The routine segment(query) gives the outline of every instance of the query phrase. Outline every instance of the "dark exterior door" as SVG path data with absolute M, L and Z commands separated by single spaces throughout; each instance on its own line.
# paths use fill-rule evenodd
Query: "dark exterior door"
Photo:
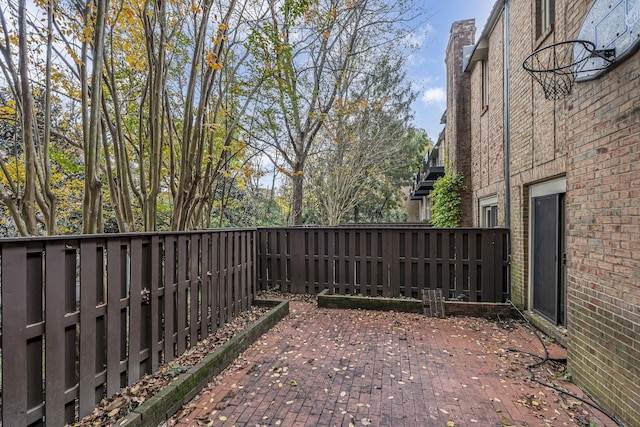
M 533 198 L 533 310 L 543 315 L 556 324 L 561 323 L 566 325 L 566 293 L 564 267 L 564 194 L 552 194 Z

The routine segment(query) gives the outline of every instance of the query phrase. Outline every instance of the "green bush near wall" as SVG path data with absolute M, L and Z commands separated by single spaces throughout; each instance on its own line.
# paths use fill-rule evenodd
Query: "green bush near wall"
M 462 174 L 451 174 L 447 172 L 434 183 L 433 191 L 430 196 L 433 202 L 431 223 L 434 227 L 445 228 L 458 227 L 460 223 L 462 211 L 461 206 L 461 191 L 465 188 Z

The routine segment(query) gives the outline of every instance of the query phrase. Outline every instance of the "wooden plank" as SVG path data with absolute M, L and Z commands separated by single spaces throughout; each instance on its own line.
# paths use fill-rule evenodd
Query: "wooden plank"
M 129 244 L 130 250 L 130 272 L 129 295 L 129 318 L 127 368 L 128 373 L 127 378 L 127 385 L 134 385 L 140 378 L 140 374 L 141 326 L 142 322 L 141 315 L 141 308 L 142 300 L 141 296 L 143 276 L 142 247 L 142 242 L 141 237 L 132 237 Z
M 98 331 L 96 330 L 97 324 L 96 320 L 97 314 L 97 287 L 93 285 L 96 280 L 96 273 L 95 268 L 99 262 L 97 248 L 97 242 L 93 240 L 87 241 L 83 239 L 80 243 L 80 312 L 80 331 L 79 390 L 79 417 L 81 418 L 91 413 L 95 406 L 96 402 L 95 390 L 97 385 L 95 381 L 96 371 L 96 361 L 98 349 L 97 344 Z
M 440 230 L 433 230 L 433 234 L 431 236 L 431 253 L 430 260 L 431 278 L 432 278 L 431 282 L 430 289 L 442 288 L 442 284 L 441 271 L 442 265 L 440 256 L 439 252 L 441 251 L 442 231 Z
M 349 260 L 350 252 L 350 241 L 352 234 L 349 230 L 340 230 L 340 259 L 339 267 L 340 269 L 340 294 L 342 295 L 351 293 L 352 289 L 351 288 L 352 267 Z
M 317 279 L 319 272 L 318 270 L 319 266 L 318 241 L 318 230 L 305 231 L 304 264 L 304 275 L 305 293 L 311 293 L 317 285 Z
M 233 271 L 233 240 L 231 232 L 225 232 L 224 235 L 224 270 L 225 271 L 224 278 L 224 287 L 226 303 L 225 304 L 226 311 L 225 316 L 225 323 L 230 322 L 233 318 L 234 310 L 233 287 L 232 275 Z
M 213 333 L 217 330 L 220 320 L 220 305 L 222 300 L 220 297 L 220 268 L 219 264 L 220 250 L 219 241 L 220 243 L 219 234 L 220 233 L 216 232 L 211 235 L 211 278 L 211 310 L 212 314 L 211 325 L 211 333 Z
M 370 295 L 375 294 L 373 283 L 373 277 L 375 277 L 375 273 L 376 265 L 374 253 L 374 243 L 375 233 L 371 230 L 363 229 L 361 234 L 363 237 L 360 242 L 362 246 L 360 254 L 361 263 L 360 266 L 360 293 L 363 295 Z
M 122 269 L 124 260 L 122 259 L 120 239 L 112 238 L 107 241 L 107 353 L 107 396 L 111 396 L 117 392 L 121 387 L 121 369 L 120 365 L 121 357 L 121 338 L 122 321 L 120 304 L 123 284 Z
M 26 279 L 26 309 L 27 313 L 26 324 L 26 333 L 27 344 L 26 348 L 27 370 L 27 420 L 29 424 L 36 423 L 40 424 L 41 419 L 44 415 L 43 384 L 44 363 L 43 358 L 43 350 L 45 327 L 43 308 L 44 307 L 43 290 L 44 270 L 43 253 L 45 248 L 43 242 L 33 242 L 28 249 L 25 267 L 27 272 Z
M 428 229 L 425 234 L 425 255 L 427 258 L 426 262 L 427 266 L 425 270 L 425 276 L 427 280 L 424 288 L 431 289 L 435 289 L 437 280 L 436 248 L 436 232 L 432 229 Z
M 305 266 L 305 258 L 307 255 L 305 252 L 305 235 L 309 232 L 305 229 L 289 229 L 288 232 L 289 237 L 288 241 L 289 245 L 287 255 L 290 272 L 289 283 L 290 281 L 290 292 L 297 293 L 306 293 Z
M 186 340 L 187 318 L 187 301 L 186 290 L 188 286 L 187 277 L 187 265 L 188 259 L 187 257 L 188 235 L 179 235 L 177 241 L 178 245 L 177 270 L 177 309 L 176 313 L 177 329 L 177 335 L 176 339 L 177 345 L 177 354 L 180 355 L 187 349 Z
M 258 229 L 255 233 L 255 237 L 254 244 L 256 251 L 257 257 L 254 259 L 256 260 L 254 268 L 256 269 L 257 279 L 257 283 L 261 290 L 265 290 L 267 285 L 266 265 L 267 251 L 266 245 L 265 238 L 268 232 L 266 229 Z
M 493 298 L 491 302 L 503 302 L 503 286 L 506 287 L 504 283 L 504 271 L 506 264 L 506 253 L 505 248 L 506 244 L 505 239 L 505 235 L 501 230 L 493 229 L 489 231 L 494 243 L 493 262 Z
M 80 322 L 80 304 L 78 292 L 79 278 L 77 274 L 79 242 L 70 240 L 65 244 L 64 257 L 64 318 L 62 322 L 64 326 L 64 359 L 63 363 L 65 396 L 64 400 L 65 422 L 69 424 L 75 422 L 77 401 L 79 394 L 79 379 L 78 374 L 79 356 L 78 333 Z M 95 277 L 96 287 L 103 284 L 104 265 L 101 263 Z M 98 350 L 103 352 L 100 362 L 104 364 L 104 340 L 96 343 L 94 354 L 98 355 Z M 102 337 L 104 337 L 104 328 L 102 328 Z M 97 323 L 94 317 L 94 324 Z
M 150 367 L 152 372 L 157 371 L 161 361 L 162 345 L 162 318 L 160 314 L 161 307 L 160 306 L 163 295 L 163 284 L 161 258 L 162 250 L 162 241 L 160 236 L 156 235 L 151 237 L 150 250 L 150 281 L 149 285 L 150 331 Z
M 250 235 L 251 231 L 247 230 L 241 234 L 242 248 L 242 262 L 243 304 L 243 310 L 250 308 L 251 296 L 251 292 L 250 288 L 251 284 L 251 239 Z
M 248 267 L 247 271 L 248 277 L 248 308 L 254 305 L 254 300 L 257 294 L 257 247 L 256 243 L 257 234 L 257 230 L 252 230 L 246 235 L 247 243 L 247 247 Z
M 492 237 L 486 233 L 483 233 L 482 241 L 481 245 L 482 249 L 481 253 L 482 257 L 481 292 L 481 301 L 486 302 L 493 300 L 493 280 L 494 272 L 491 263 L 494 262 L 494 247 Z
M 384 293 L 384 278 L 385 272 L 383 258 L 383 251 L 384 245 L 383 240 L 384 236 L 379 229 L 374 234 L 375 241 L 371 243 L 374 245 L 375 250 L 372 257 L 373 266 L 372 279 L 374 283 L 374 287 L 373 292 L 375 296 L 382 296 Z
M 404 279 L 402 283 L 400 283 L 400 287 L 394 297 L 406 296 L 404 297 L 411 296 L 412 276 L 412 255 L 413 251 L 412 246 L 412 232 L 409 230 L 398 230 L 394 232 L 404 236 L 403 243 L 404 259 L 403 257 L 404 264 L 402 265 L 403 273 L 402 275 Z
M 233 293 L 234 297 L 234 317 L 238 315 L 242 310 L 242 254 L 241 239 L 242 231 L 235 231 L 232 233 L 233 247 L 233 285 L 234 289 Z
M 464 274 L 464 260 L 465 256 L 464 251 L 464 239 L 469 236 L 468 231 L 458 229 L 453 232 L 454 240 L 454 253 L 455 253 L 453 262 L 455 271 L 454 284 L 455 290 L 452 297 L 457 298 L 461 295 L 466 295 L 465 289 Z
M 27 295 L 26 285 L 27 281 L 27 270 L 23 267 L 26 265 L 27 251 L 26 246 L 18 243 L 2 245 L 2 378 L 4 384 L 11 384 L 12 392 L 2 394 L 2 420 L 7 425 L 18 426 L 27 424 L 27 341 L 24 335 L 27 325 L 27 311 L 26 307 Z M 36 366 L 29 369 L 38 369 Z
M 331 248 L 331 264 L 329 267 L 332 272 L 330 279 L 330 283 L 332 292 L 338 292 L 338 294 L 343 295 L 344 293 L 344 263 L 342 259 L 344 252 L 344 230 L 332 230 L 333 239 L 333 244 Z
M 200 234 L 192 234 L 190 237 L 190 247 L 191 251 L 189 259 L 189 267 L 190 271 L 188 284 L 189 288 L 189 292 L 188 292 L 190 300 L 189 307 L 189 328 L 189 347 L 193 347 L 197 344 L 199 337 L 198 332 L 200 328 L 199 315 L 199 297 L 200 279 L 199 274 L 200 252 L 200 247 L 201 241 Z
M 363 274 L 364 265 L 363 265 L 365 249 L 362 243 L 363 239 L 363 234 L 361 230 L 356 228 L 352 233 L 353 235 L 353 256 L 352 275 L 353 294 L 363 294 L 364 290 L 362 286 Z
M 234 316 L 237 316 L 242 310 L 242 304 L 241 300 L 242 296 L 241 289 L 241 264 L 240 239 L 241 231 L 234 231 L 232 234 L 232 249 L 233 253 L 232 276 L 232 281 L 234 301 Z
M 397 276 L 398 266 L 399 264 L 397 260 L 397 236 L 390 230 L 381 230 L 382 238 L 382 297 L 390 297 L 393 295 Z
M 247 231 L 243 231 L 238 234 L 239 250 L 239 269 L 240 303 L 241 301 L 240 310 L 243 311 L 247 310 L 248 306 L 248 252 L 247 254 L 248 246 Z
M 469 259 L 468 263 L 469 273 L 469 301 L 477 301 L 478 295 L 478 267 L 479 265 L 477 256 L 478 250 L 478 240 L 482 234 L 482 232 L 476 230 L 470 231 L 469 240 Z
M 262 285 L 265 290 L 273 288 L 278 284 L 275 282 L 276 272 L 276 257 L 275 248 L 276 244 L 275 239 L 276 234 L 274 230 L 267 230 L 264 235 L 265 240 L 264 244 L 265 252 L 264 265 L 263 267 L 266 280 Z
M 359 294 L 366 295 L 364 283 L 366 272 L 366 263 L 365 258 L 366 250 L 364 230 L 356 230 L 355 235 L 355 251 L 354 279 L 355 291 Z
M 219 325 L 220 327 L 226 323 L 229 319 L 230 306 L 228 298 L 230 294 L 227 290 L 228 283 L 227 282 L 227 260 L 229 256 L 228 249 L 228 241 L 227 232 L 221 231 L 219 234 L 219 269 L 220 273 L 219 280 L 219 289 L 220 321 Z
M 107 378 L 106 372 L 107 360 L 107 307 L 106 270 L 107 266 L 106 257 L 106 239 L 100 239 L 97 243 L 95 250 L 95 269 L 94 286 L 88 285 L 95 289 L 95 298 L 93 302 L 95 309 L 95 316 L 94 318 L 96 334 L 95 339 L 95 364 L 93 368 L 95 375 L 94 386 L 94 402 L 98 402 L 105 395 Z M 77 261 L 74 256 L 69 269 L 73 271 L 75 275 Z M 75 413 L 75 408 L 68 408 L 69 412 L 73 409 Z M 74 332 L 73 340 L 75 343 L 75 331 Z
M 165 364 L 174 359 L 175 355 L 176 332 L 175 323 L 175 301 L 177 290 L 177 284 L 175 279 L 176 269 L 176 246 L 177 240 L 175 236 L 166 236 L 164 242 L 165 257 L 164 266 L 164 330 L 163 334 L 164 338 L 164 356 L 163 360 Z
M 210 245 L 211 232 L 206 232 L 201 235 L 201 270 L 200 274 L 201 288 L 200 311 L 201 315 L 200 320 L 201 334 L 203 338 L 209 334 L 211 321 L 211 316 L 210 312 L 211 304 L 211 251 Z
M 319 291 L 321 291 L 324 289 L 329 289 L 333 290 L 335 283 L 335 257 L 336 235 L 333 230 L 327 230 L 326 232 L 325 261 L 325 265 L 323 270 L 325 275 L 324 280 L 320 282 Z
M 425 287 L 426 280 L 425 273 L 425 267 L 424 269 L 426 255 L 425 250 L 425 241 L 426 233 L 422 230 L 417 231 L 417 252 L 415 261 L 417 266 L 416 288 L 415 291 L 418 299 L 421 294 L 422 296 L 422 291 Z
M 441 233 L 441 256 L 440 260 L 441 264 L 441 285 L 443 297 L 448 298 L 450 290 L 450 283 L 451 279 L 450 274 L 450 267 L 451 263 L 450 254 L 450 239 L 451 231 L 446 230 Z
M 283 292 L 289 292 L 288 281 L 289 279 L 286 267 L 286 238 L 287 232 L 283 229 L 275 232 L 275 249 L 274 256 L 275 254 L 274 266 L 275 270 L 274 275 L 274 286 L 278 287 Z

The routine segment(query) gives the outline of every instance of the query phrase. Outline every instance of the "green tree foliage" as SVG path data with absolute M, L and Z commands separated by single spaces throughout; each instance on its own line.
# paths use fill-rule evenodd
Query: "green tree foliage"
M 363 85 L 367 77 L 372 83 L 382 59 L 397 55 L 396 45 L 401 47 L 403 38 L 409 31 L 407 22 L 418 14 L 419 7 L 411 2 L 390 2 L 382 0 L 320 0 L 312 2 L 304 0 L 286 1 L 281 9 L 272 8 L 269 22 L 256 29 L 252 37 L 257 63 L 266 77 L 261 93 L 261 103 L 255 109 L 255 119 L 260 125 L 259 137 L 269 150 L 279 153 L 284 162 L 281 171 L 291 182 L 291 223 L 302 224 L 303 216 L 304 191 L 308 161 L 319 151 L 326 150 L 328 137 L 322 134 L 340 132 L 341 122 L 350 120 L 341 110 L 368 101 L 353 94 L 354 90 L 365 91 Z M 335 155 L 340 156 L 348 150 L 334 150 Z M 334 212 L 345 210 L 341 206 Z M 381 88 L 379 80 L 375 87 Z
M 434 183 L 434 187 L 430 196 L 433 202 L 431 222 L 433 226 L 445 228 L 455 227 L 459 227 L 462 212 L 461 205 L 461 197 L 460 193 L 464 190 L 463 176 L 460 174 L 452 174 L 448 172 Z
M 3 164 L 0 200 L 21 235 L 78 231 L 76 227 L 58 227 L 57 211 L 73 210 L 73 218 L 83 223 L 85 234 L 113 230 L 116 223 L 119 231 L 152 230 L 167 228 L 178 230 L 210 226 L 215 189 L 240 165 L 246 165 L 247 145 L 242 135 L 244 113 L 260 84 L 261 75 L 250 76 L 243 63 L 249 58 L 247 36 L 267 9 L 269 2 L 234 0 L 207 0 L 196 2 L 102 0 L 37 2 L 28 8 L 25 0 L 10 0 L 0 7 L 0 86 L 4 89 L 0 115 L 0 129 L 12 127 L 19 149 L 2 152 L 0 164 L 10 152 L 22 164 L 17 167 Z M 79 165 L 81 189 L 62 193 L 63 200 L 79 194 L 84 196 L 80 214 L 57 197 L 55 176 L 57 165 L 71 172 Z M 66 131 L 55 125 L 56 116 L 49 106 L 62 106 Z M 37 95 L 45 100 L 39 109 Z M 76 151 L 72 157 L 66 157 L 73 147 Z M 60 95 L 57 105 L 52 95 Z
M 35 2 L 8 0 L 0 4 L 0 204 L 5 235 L 21 235 L 199 229 L 214 226 L 260 225 L 302 222 L 303 184 L 317 186 L 323 209 L 314 217 L 324 222 L 384 217 L 398 205 L 398 187 L 408 180 L 407 170 L 413 171 L 415 153 L 421 150 L 423 140 L 407 126 L 411 93 L 401 71 L 406 52 L 398 50 L 410 30 L 408 23 L 417 15 L 416 2 L 375 0 L 210 0 L 179 2 L 163 0 L 44 0 Z M 266 189 L 253 176 L 261 173 L 252 158 L 270 158 L 285 181 Z M 317 180 L 328 166 L 341 164 L 349 172 L 331 182 Z

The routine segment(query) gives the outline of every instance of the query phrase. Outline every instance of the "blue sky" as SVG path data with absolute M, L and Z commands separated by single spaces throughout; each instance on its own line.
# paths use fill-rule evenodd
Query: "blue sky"
M 454 21 L 474 18 L 477 29 L 476 40 L 482 31 L 486 23 L 490 12 L 496 0 L 426 0 L 426 8 L 429 15 L 427 23 L 417 30 L 416 38 L 420 40 L 421 47 L 419 53 L 412 58 L 408 71 L 408 75 L 415 89 L 418 93 L 418 97 L 413 105 L 414 113 L 414 126 L 426 130 L 429 136 L 435 143 L 442 128 L 440 120 L 446 108 L 446 69 L 444 61 L 445 50 L 449 39 L 451 25 Z

